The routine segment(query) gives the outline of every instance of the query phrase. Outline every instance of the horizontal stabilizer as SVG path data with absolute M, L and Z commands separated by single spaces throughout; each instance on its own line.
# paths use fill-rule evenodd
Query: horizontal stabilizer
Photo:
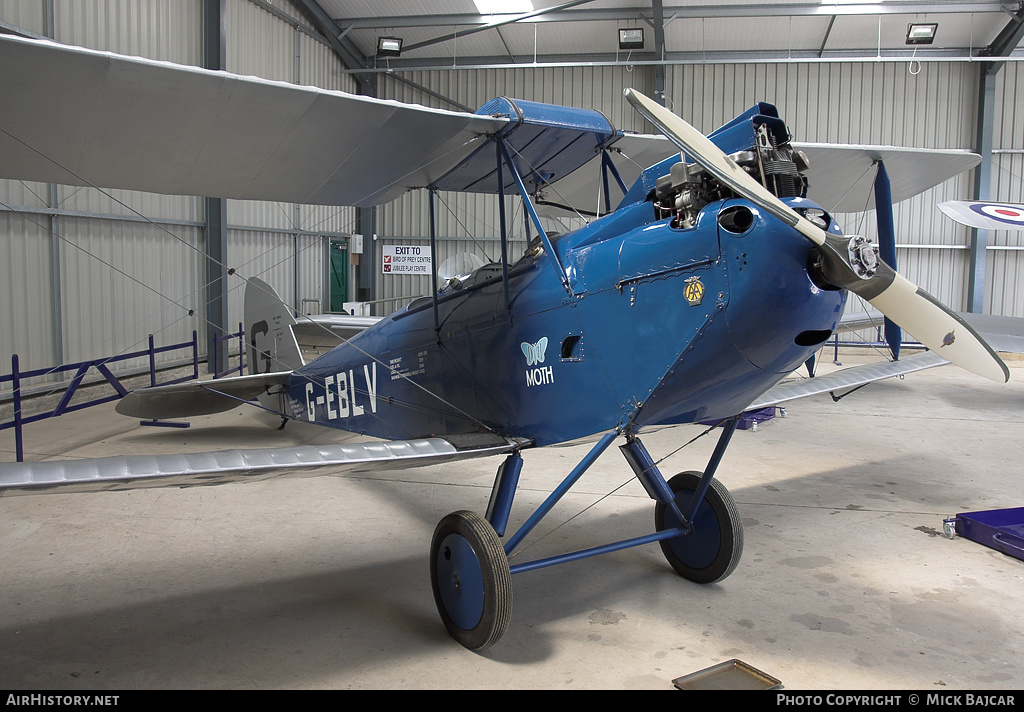
M 196 380 L 183 383 L 151 387 L 133 391 L 118 401 L 115 410 L 122 415 L 147 419 L 162 419 L 185 418 L 222 412 L 233 409 L 266 393 L 271 389 L 284 384 L 292 372 L 286 371 L 207 380 Z
M 84 491 L 107 491 L 151 487 L 212 485 L 230 482 L 259 480 L 281 475 L 307 476 L 401 469 L 506 453 L 527 444 L 487 434 L 391 441 L 179 454 L 118 456 L 105 458 L 21 463 L 0 463 L 0 494 Z

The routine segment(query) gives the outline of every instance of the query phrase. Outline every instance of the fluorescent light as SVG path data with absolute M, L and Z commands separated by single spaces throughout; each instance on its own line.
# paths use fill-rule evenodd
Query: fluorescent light
M 934 40 L 937 28 L 937 23 L 923 24 L 912 23 L 908 25 L 908 30 L 906 38 L 906 44 L 910 45 L 923 44 L 931 44 Z
M 485 15 L 508 14 L 518 14 L 530 12 L 534 10 L 533 3 L 529 0 L 474 0 L 479 13 Z

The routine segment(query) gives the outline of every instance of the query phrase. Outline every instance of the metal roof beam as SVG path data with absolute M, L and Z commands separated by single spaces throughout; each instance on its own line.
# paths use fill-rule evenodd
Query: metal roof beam
M 342 32 L 338 24 L 323 8 L 317 0 L 294 0 L 300 9 L 311 19 L 315 27 L 326 39 L 329 45 L 347 67 L 351 70 L 356 70 L 354 74 L 360 86 L 360 93 L 372 96 L 376 96 L 376 80 L 373 73 L 361 72 L 357 70 L 372 67 L 372 62 L 360 52 L 358 48 Z
M 761 62 L 777 63 L 794 62 L 823 63 L 856 62 L 903 62 L 912 60 L 922 62 L 978 62 L 977 56 L 969 54 L 969 48 L 934 50 L 924 57 L 920 54 L 914 55 L 912 49 L 885 50 L 879 55 L 876 49 L 864 50 L 826 51 L 820 56 L 818 48 L 781 51 L 772 50 L 699 52 L 667 52 L 664 60 L 658 60 L 653 52 L 633 53 L 627 64 L 637 66 L 648 66 L 678 64 L 745 64 Z M 626 65 L 623 57 L 608 53 L 540 55 L 530 61 L 510 63 L 504 55 L 461 57 L 454 63 L 438 57 L 391 60 L 390 66 L 365 70 L 377 73 L 394 71 L 517 68 L 603 66 Z M 1018 50 L 1007 57 L 1005 61 L 1019 61 L 1024 58 L 1024 51 Z
M 560 5 L 549 8 L 537 10 L 499 20 L 493 20 L 477 27 L 460 33 L 453 33 L 405 46 L 402 51 L 407 52 L 424 47 L 452 40 L 460 35 L 464 36 L 535 18 L 586 3 L 592 2 L 592 0 L 571 0 Z M 487 16 L 477 15 L 482 18 Z M 388 27 L 395 26 L 389 24 Z
M 1024 36 L 1024 3 L 1021 8 L 1015 13 L 1011 15 L 1011 20 L 1000 32 L 986 50 L 984 54 L 991 57 L 1008 57 L 1014 50 Z M 983 65 L 982 76 L 997 73 L 1005 62 L 987 62 Z
M 667 5 L 663 7 L 663 13 L 680 19 L 791 16 L 870 15 L 903 14 L 943 14 L 992 13 L 1008 11 L 1008 7 L 1020 4 L 995 1 L 969 2 L 954 2 L 911 0 L 896 2 L 852 4 L 848 5 L 778 4 L 764 3 L 741 5 L 681 6 Z M 368 17 L 337 19 L 347 30 L 413 27 L 479 26 L 476 31 L 488 29 L 497 25 L 491 16 L 469 13 L 452 13 L 448 14 Z M 644 6 L 617 9 L 583 8 L 571 9 L 563 5 L 501 21 L 500 24 L 546 22 L 615 21 L 643 18 L 649 20 L 653 17 L 652 8 Z
M 665 54 L 664 8 L 661 0 L 652 0 L 653 22 L 655 47 L 654 48 L 655 56 L 660 60 L 664 60 Z M 662 63 L 655 67 L 655 100 L 664 107 L 665 101 L 665 67 Z

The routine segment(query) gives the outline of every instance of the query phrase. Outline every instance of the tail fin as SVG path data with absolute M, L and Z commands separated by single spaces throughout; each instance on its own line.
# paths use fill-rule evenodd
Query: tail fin
M 273 288 L 265 282 L 257 278 L 248 278 L 244 299 L 244 322 L 248 339 L 248 368 L 250 374 L 270 373 L 297 369 L 304 364 L 296 339 L 291 327 L 296 323 L 290 309 L 282 302 Z

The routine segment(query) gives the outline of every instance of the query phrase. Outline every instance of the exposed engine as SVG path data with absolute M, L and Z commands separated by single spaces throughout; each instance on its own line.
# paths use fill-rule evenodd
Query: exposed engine
M 731 154 L 730 158 L 777 197 L 805 197 L 807 189 L 807 181 L 803 174 L 809 166 L 806 155 L 793 149 L 788 140 L 780 142 L 765 124 L 755 126 L 755 146 L 751 149 Z M 672 165 L 670 174 L 657 179 L 654 200 L 657 219 L 674 216 L 673 227 L 684 228 L 693 227 L 698 213 L 704 206 L 713 201 L 733 197 L 732 191 L 724 187 L 697 164 L 679 162 Z

